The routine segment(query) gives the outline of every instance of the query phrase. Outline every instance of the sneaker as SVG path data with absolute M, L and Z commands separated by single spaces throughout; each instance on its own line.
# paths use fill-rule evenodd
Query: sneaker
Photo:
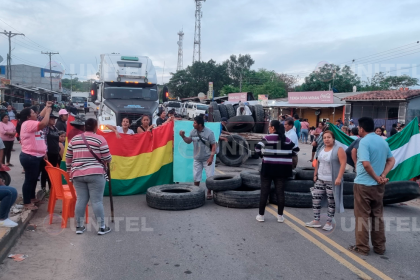
M 315 228 L 320 228 L 321 226 L 321 224 L 318 224 L 313 221 L 309 222 L 305 224 L 306 227 Z
M 108 233 L 112 231 L 111 230 L 110 227 L 105 226 L 105 228 L 100 228 L 99 232 L 98 230 L 98 235 L 103 235 Z
M 17 209 L 24 209 L 24 206 L 20 204 L 16 204 L 13 206 Z
M 277 216 L 278 220 L 279 223 L 283 223 L 285 219 L 283 215 L 279 215 Z
M 15 227 L 19 224 L 13 221 L 8 218 L 2 221 L 0 221 L 0 226 L 2 227 L 6 227 L 10 228 Z
M 326 231 L 331 231 L 333 229 L 333 225 L 331 224 L 325 224 L 325 225 L 322 229 Z
M 264 222 L 264 215 L 257 215 L 256 218 L 256 220 L 260 222 Z
M 85 232 L 86 228 L 87 227 L 83 226 L 81 227 L 76 227 L 76 234 L 83 234 Z

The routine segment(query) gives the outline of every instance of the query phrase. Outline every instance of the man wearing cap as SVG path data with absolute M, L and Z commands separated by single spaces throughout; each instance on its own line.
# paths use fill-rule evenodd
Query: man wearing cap
M 355 127 L 353 119 L 350 119 L 348 129 L 349 127 L 349 131 L 350 131 Z
M 67 110 L 65 109 L 61 109 L 59 112 L 59 117 L 56 122 L 55 127 L 60 131 L 66 131 L 67 127 L 66 121 L 68 120 L 68 116 L 69 114 Z
M 252 113 L 248 106 L 246 106 L 243 102 L 239 102 L 239 108 L 238 106 L 236 116 L 248 115 L 252 115 Z
M 80 114 L 76 116 L 75 115 L 75 120 L 71 122 L 70 123 L 70 124 L 72 127 L 70 131 L 68 133 L 68 142 L 70 142 L 73 137 L 80 134 L 84 133 L 85 129 L 85 116 L 84 114 Z

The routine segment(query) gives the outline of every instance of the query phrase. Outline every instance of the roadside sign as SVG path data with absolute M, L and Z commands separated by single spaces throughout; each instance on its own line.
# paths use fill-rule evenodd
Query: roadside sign
M 207 97 L 207 99 L 212 99 L 213 97 L 213 82 L 209 82 L 209 91 Z

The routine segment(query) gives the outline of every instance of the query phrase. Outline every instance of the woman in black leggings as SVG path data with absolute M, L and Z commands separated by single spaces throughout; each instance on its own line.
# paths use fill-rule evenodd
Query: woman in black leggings
M 56 120 L 58 117 L 51 114 L 49 119 L 48 130 L 48 134 L 46 135 L 47 141 L 47 154 L 48 160 L 52 166 L 56 167 L 59 162 L 60 151 L 59 140 L 59 132 L 55 125 Z M 51 184 L 47 173 L 45 169 L 45 161 L 41 161 L 41 187 L 44 191 L 46 188 L 46 182 L 48 179 L 49 186 L 51 189 Z
M 261 180 L 261 192 L 259 208 L 259 215 L 256 216 L 257 221 L 263 222 L 266 203 L 270 192 L 272 180 L 274 183 L 276 190 L 278 205 L 278 222 L 284 222 L 283 214 L 285 197 L 284 196 L 284 183 L 285 179 L 292 176 L 292 150 L 295 144 L 285 136 L 285 127 L 276 120 L 272 120 L 269 127 L 270 134 L 266 136 L 256 145 L 255 152 L 262 157 Z

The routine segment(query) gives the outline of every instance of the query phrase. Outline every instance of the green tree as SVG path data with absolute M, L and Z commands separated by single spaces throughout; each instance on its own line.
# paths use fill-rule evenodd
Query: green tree
M 249 54 L 243 55 L 239 54 L 238 58 L 236 55 L 231 55 L 230 58 L 223 63 L 226 66 L 228 75 L 232 80 L 232 84 L 239 87 L 241 79 L 243 80 L 244 73 L 245 73 L 250 70 L 251 67 L 255 62 L 251 57 Z
M 305 78 L 305 82 L 300 86 L 296 87 L 296 91 L 320 91 L 329 90 L 330 85 L 335 91 L 340 92 L 350 92 L 353 90 L 353 86 L 360 87 L 361 83 L 360 78 L 352 71 L 350 67 L 346 65 L 342 68 L 336 65 L 332 64 L 325 64 L 324 66 L 312 72 L 309 76 Z
M 384 81 L 385 83 L 389 84 L 390 88 L 396 89 L 402 87 L 407 87 L 420 85 L 418 83 L 419 80 L 417 78 L 413 78 L 407 75 L 402 75 L 400 76 L 391 76 L 387 77 Z

